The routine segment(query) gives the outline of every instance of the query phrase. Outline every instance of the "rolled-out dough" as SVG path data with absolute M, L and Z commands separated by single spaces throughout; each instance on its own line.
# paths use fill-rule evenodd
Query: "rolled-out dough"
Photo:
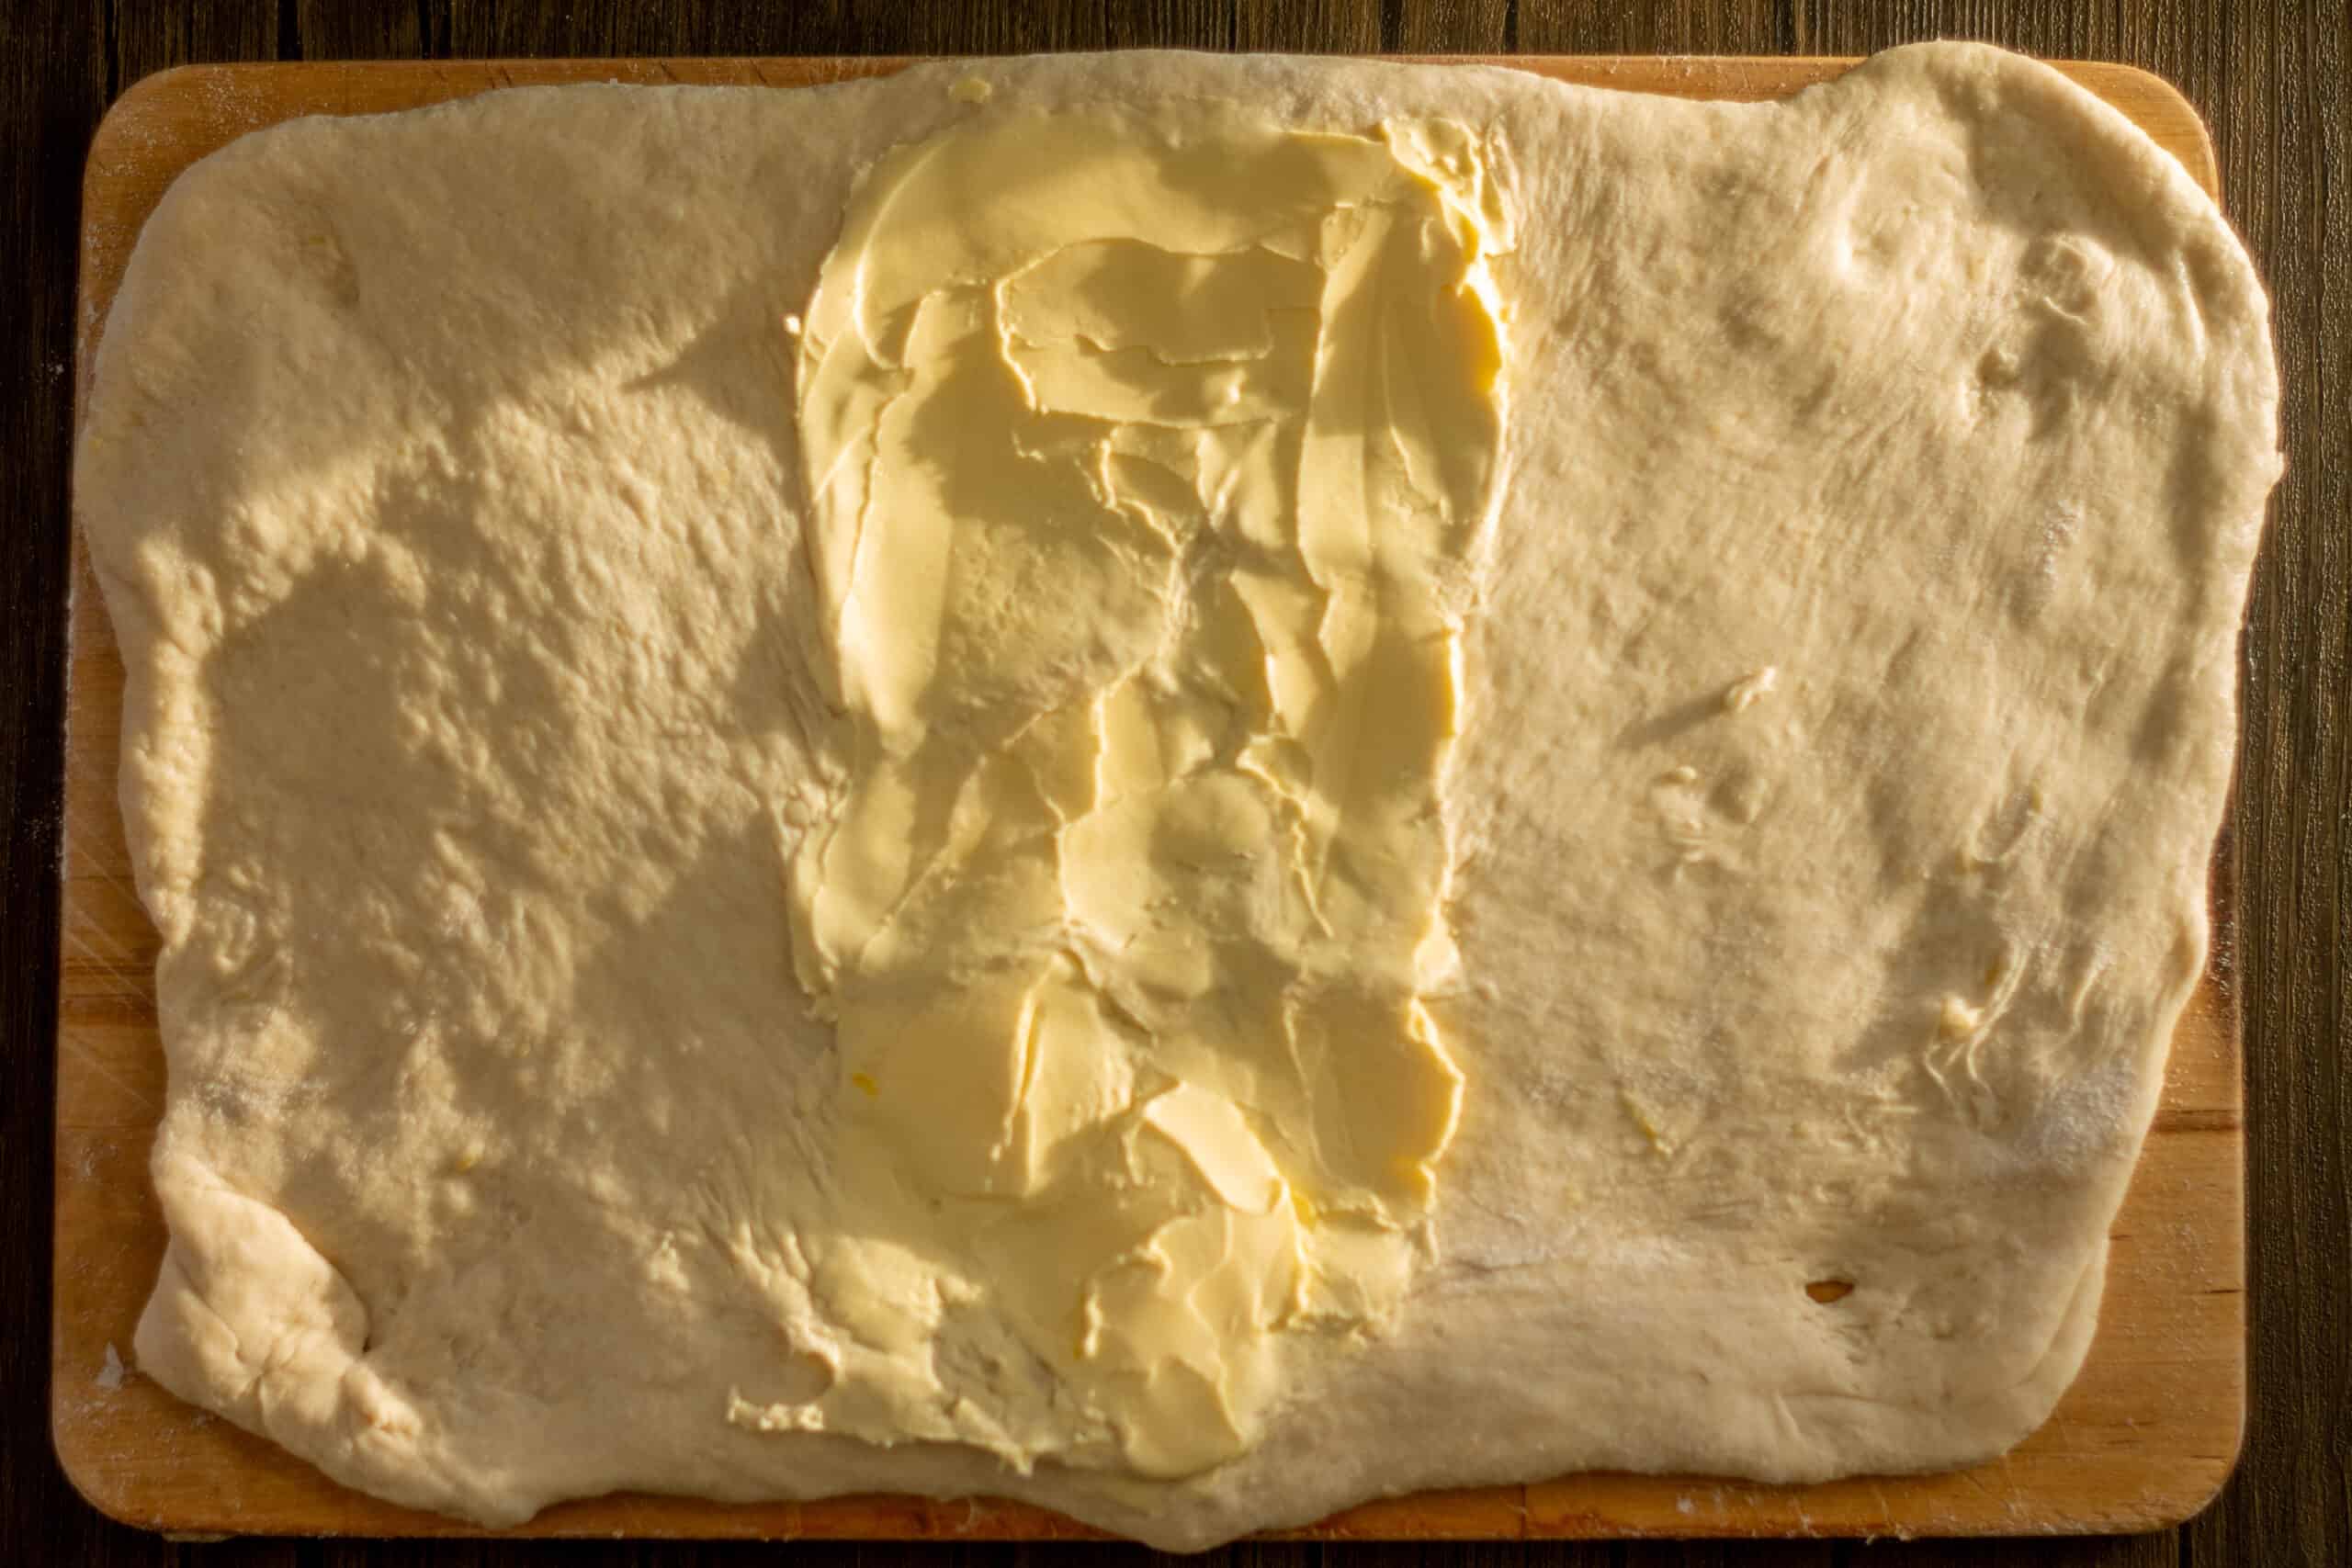
M 1503 70 L 1137 54 L 980 62 L 810 91 L 587 88 L 513 91 L 395 118 L 300 121 L 243 139 L 181 177 L 142 235 L 101 344 L 75 494 L 128 666 L 121 794 L 142 897 L 155 919 L 170 1097 L 153 1166 L 173 1240 L 136 1343 L 139 1369 L 368 1492 L 494 1524 L 616 1487 L 753 1499 L 874 1489 L 1020 1495 L 1167 1547 L 1193 1548 L 1382 1494 L 1615 1467 L 1795 1480 L 1963 1465 L 2003 1451 L 2046 1416 L 2089 1343 L 2111 1219 L 2154 1106 L 2168 1033 L 2205 953 L 2204 878 L 2232 766 L 2235 636 L 2275 457 L 2276 383 L 2262 291 L 2221 216 L 2160 149 L 2053 72 L 1982 47 L 1903 49 L 1781 105 L 1694 105 L 1567 87 Z M 1295 1358 L 1261 1441 L 1178 1481 L 729 1421 L 730 1401 L 789 1405 L 810 1378 L 771 1309 L 799 1245 L 775 1220 L 830 1177 L 835 1044 L 793 976 L 787 865 L 831 758 L 785 317 L 804 310 L 862 168 L 964 115 L 1182 100 L 1333 131 L 1443 115 L 1506 145 L 1518 248 L 1496 265 L 1510 322 L 1505 492 L 1479 562 L 1447 804 L 1459 979 L 1430 1004 L 1464 1082 L 1458 1128 L 1436 1176 L 1435 1251 L 1390 1327 Z

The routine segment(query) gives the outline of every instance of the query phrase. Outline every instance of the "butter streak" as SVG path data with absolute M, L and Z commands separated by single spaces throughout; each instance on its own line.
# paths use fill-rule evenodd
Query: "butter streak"
M 841 792 L 792 863 L 797 972 L 839 1028 L 841 1083 L 833 1190 L 808 1202 L 774 1274 L 791 1335 L 830 1371 L 827 1388 L 805 1401 L 741 1401 L 732 1417 L 760 1428 L 976 1443 L 1024 1469 L 1040 1459 L 1181 1476 L 1243 1452 L 1278 1398 L 1289 1348 L 1381 1329 L 1431 1248 L 1438 1162 L 1454 1133 L 1462 1080 L 1420 998 L 1447 977 L 1445 783 L 1473 546 L 1492 513 L 1505 430 L 1501 309 L 1487 260 L 1511 243 L 1507 211 L 1479 139 L 1450 121 L 1388 125 L 1368 137 L 1300 131 L 1192 106 L 1046 115 L 991 108 L 884 158 L 861 186 L 808 306 L 799 344 L 799 421 L 816 567 L 842 708 Z

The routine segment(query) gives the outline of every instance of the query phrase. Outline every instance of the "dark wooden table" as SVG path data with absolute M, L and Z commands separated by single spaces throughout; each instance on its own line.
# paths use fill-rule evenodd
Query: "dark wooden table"
M 775 1560 L 880 1565 L 953 1554 L 1009 1563 L 1032 1549 L 288 1542 L 173 1543 L 107 1522 L 74 1495 L 51 1458 L 47 1434 L 49 1229 L 74 237 L 82 154 L 107 103 L 142 74 L 190 61 L 538 55 L 998 52 L 1146 45 L 1345 51 L 1860 53 L 1925 36 L 1979 37 L 2043 55 L 2121 60 L 2161 73 L 2183 88 L 2212 122 L 2229 209 L 2271 286 L 2285 384 L 2289 472 L 2276 498 L 2245 641 L 2243 748 L 2234 826 L 2243 857 L 2241 984 L 2247 1050 L 2253 1410 L 2240 1472 L 2212 1510 L 2172 1534 L 2096 1541 L 1464 1547 L 1235 1547 L 1228 1556 L 1285 1564 L 1314 1555 L 1471 1564 L 1875 1564 L 2352 1565 L 2352 1074 L 2344 1059 L 2352 994 L 2352 0 L 2080 0 L 2076 3 L 1829 4 L 1829 0 L 1668 0 L 1572 6 L 1539 0 L 549 0 L 504 6 L 464 0 L 231 4 L 0 0 L 6 205 L 0 216 L 0 338 L 17 349 L 0 417 L 0 1564 L 750 1563 Z

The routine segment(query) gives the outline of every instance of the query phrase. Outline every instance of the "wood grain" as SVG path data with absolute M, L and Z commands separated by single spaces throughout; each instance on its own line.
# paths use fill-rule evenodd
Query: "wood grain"
M 1960 1474 L 1772 1487 L 1701 1480 L 1601 1475 L 1370 1504 L 1295 1535 L 1321 1540 L 2015 1533 L 2142 1530 L 2187 1518 L 2220 1487 L 2237 1454 L 2245 1396 L 2238 1044 L 2232 992 L 2233 863 L 2225 845 L 2215 868 L 2216 962 L 2177 1033 L 2162 1105 L 2113 1240 L 2100 1335 L 2083 1374 L 2046 1427 L 2000 1462 Z M 164 1240 L 143 1167 L 164 1089 L 152 981 L 156 938 L 135 897 L 114 793 L 123 669 L 76 540 L 65 776 L 65 866 L 57 1040 L 52 1418 L 57 1452 L 82 1493 L 116 1517 L 172 1531 L 436 1535 L 471 1528 L 351 1494 L 276 1448 L 179 1403 L 135 1372 L 117 1389 L 98 1385 L 109 1346 L 124 1356 Z M 896 69 L 896 61 L 833 59 L 195 67 L 148 78 L 124 96 L 98 130 L 88 160 L 83 213 L 77 391 L 85 389 L 96 332 L 141 223 L 176 172 L 243 131 L 302 113 L 380 113 L 506 85 L 588 80 L 806 85 Z M 1011 1503 L 870 1498 L 730 1507 L 682 1499 L 623 1496 L 552 1508 L 519 1534 L 1044 1540 L 1091 1533 L 1046 1511 Z M 1782 96 L 1844 69 L 1839 60 L 1547 57 L 1512 62 L 1565 80 L 1684 96 L 1751 99 Z M 2214 152 L 2190 106 L 2157 79 L 2127 67 L 2085 63 L 2063 67 L 2140 123 L 2211 189 Z

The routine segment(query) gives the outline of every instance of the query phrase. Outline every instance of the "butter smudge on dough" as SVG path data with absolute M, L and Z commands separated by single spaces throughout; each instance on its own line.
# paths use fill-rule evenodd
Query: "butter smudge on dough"
M 835 1160 L 837 1206 L 801 1228 L 812 1252 L 920 1258 L 919 1275 L 845 1269 L 998 1318 L 1042 1375 L 958 1381 L 936 1314 L 882 1350 L 840 1347 L 837 1378 L 789 1427 L 984 1445 L 1024 1470 L 1046 1455 L 1176 1476 L 1228 1460 L 1257 1438 L 1282 1382 L 1283 1336 L 1379 1331 L 1430 1249 L 1440 1159 L 1455 1129 L 1462 1078 L 1419 998 L 1450 978 L 1443 785 L 1454 730 L 1470 555 L 1494 510 L 1504 440 L 1502 308 L 1488 260 L 1510 246 L 1510 221 L 1476 137 L 1449 120 L 1391 123 L 1370 136 L 1299 132 L 1238 112 L 1036 114 L 1013 108 L 890 152 L 864 180 L 807 310 L 798 359 L 802 460 L 812 495 L 811 545 L 848 731 L 843 786 L 793 862 L 797 972 L 838 1031 L 846 1098 Z

